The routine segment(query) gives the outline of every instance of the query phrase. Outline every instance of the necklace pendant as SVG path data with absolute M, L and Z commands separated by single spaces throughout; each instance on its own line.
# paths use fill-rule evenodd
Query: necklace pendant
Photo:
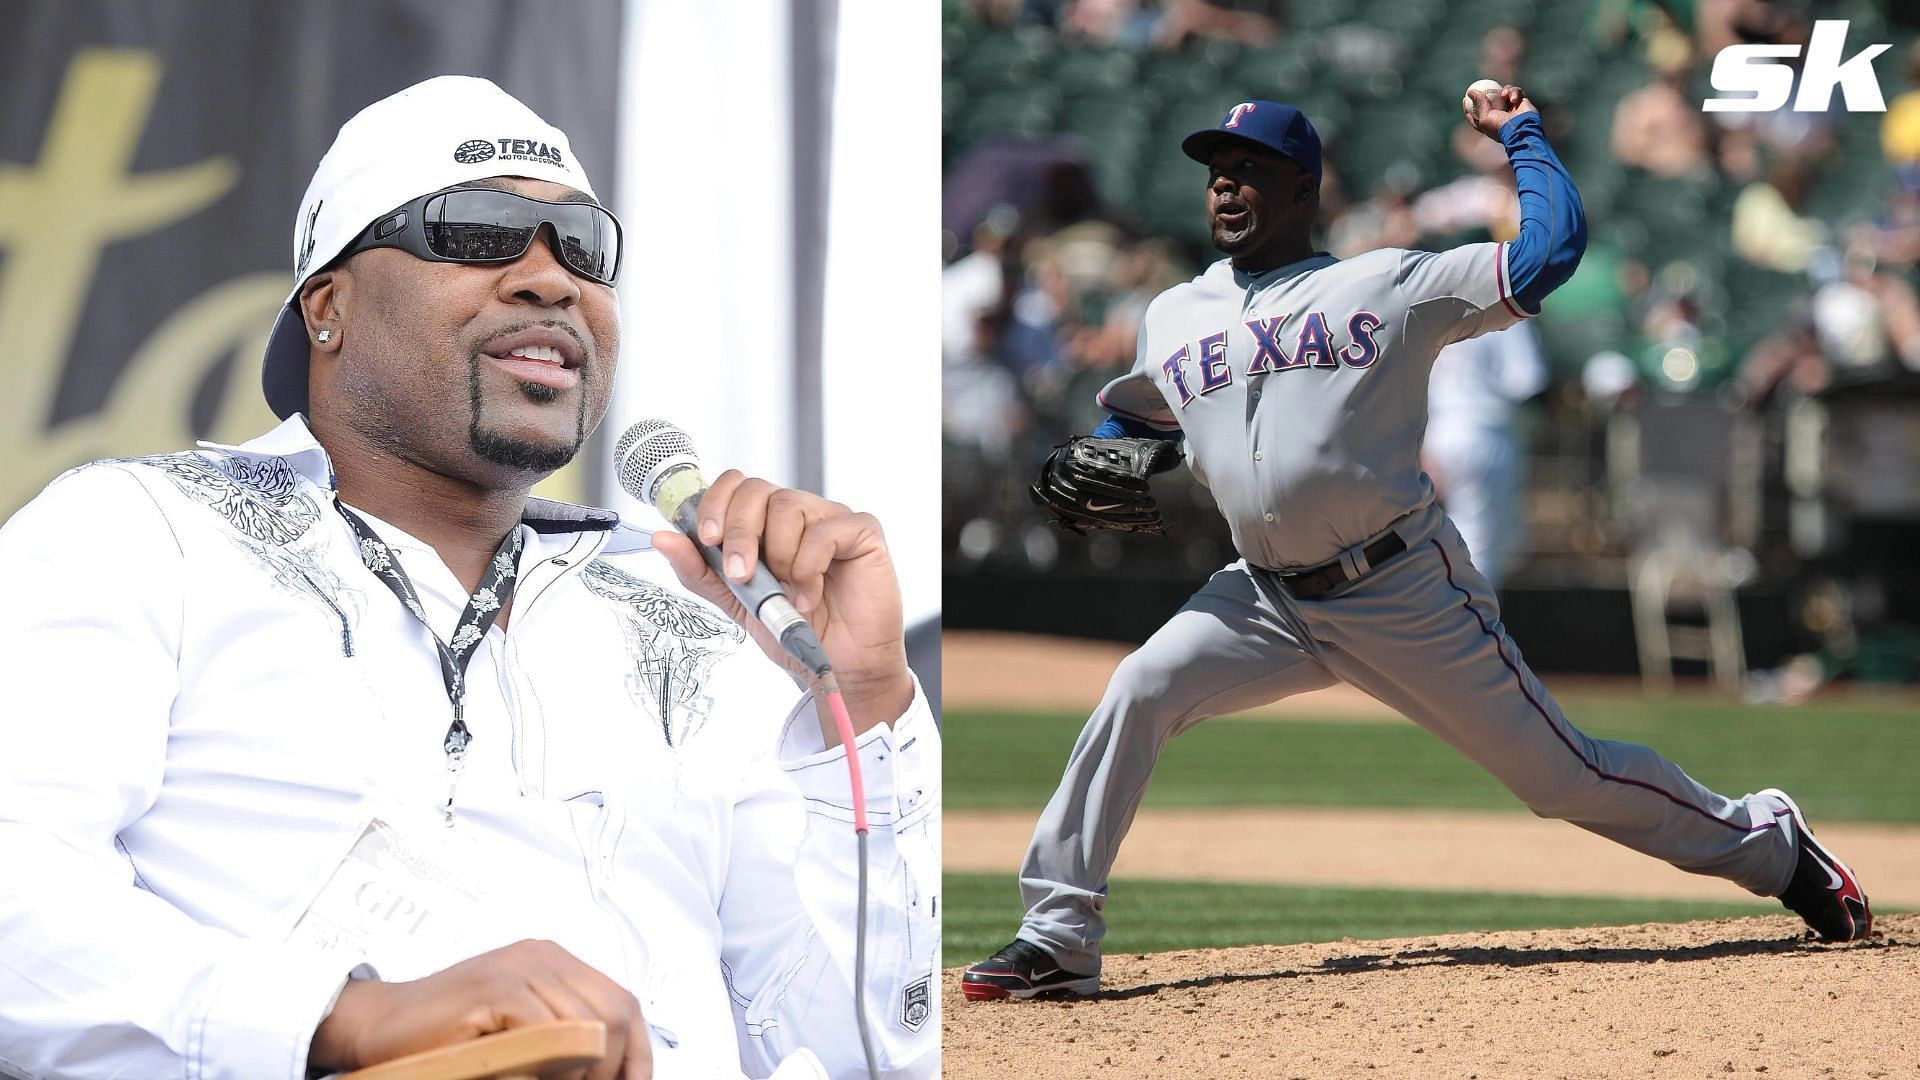
M 458 784 L 464 765 L 464 750 L 448 753 L 448 791 L 443 810 L 443 825 L 451 829 L 455 823 L 455 798 Z

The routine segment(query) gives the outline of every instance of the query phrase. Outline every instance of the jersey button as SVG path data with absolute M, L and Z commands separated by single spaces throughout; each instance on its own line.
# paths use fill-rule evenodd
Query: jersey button
M 1256 461 L 1263 459 L 1263 452 L 1256 451 L 1253 456 Z
M 1264 515 L 1266 522 L 1271 522 L 1274 520 L 1274 516 L 1272 512 L 1268 512 Z

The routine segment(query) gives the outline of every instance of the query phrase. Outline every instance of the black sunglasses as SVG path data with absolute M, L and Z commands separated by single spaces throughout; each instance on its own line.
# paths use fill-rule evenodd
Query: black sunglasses
M 550 202 L 499 189 L 456 187 L 420 196 L 375 221 L 351 241 L 335 261 L 341 261 L 359 251 L 382 247 L 397 248 L 423 260 L 475 264 L 512 262 L 525 254 L 543 225 L 552 225 L 551 247 L 557 259 L 573 273 L 597 283 L 613 285 L 619 269 L 621 230 L 616 216 L 596 203 Z

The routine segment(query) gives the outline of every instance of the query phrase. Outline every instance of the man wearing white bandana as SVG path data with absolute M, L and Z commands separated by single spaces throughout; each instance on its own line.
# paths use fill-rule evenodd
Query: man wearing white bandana
M 283 424 L 248 444 L 92 464 L 65 474 L 0 531 L 0 669 L 12 700 L 0 723 L 0 1075 L 306 1078 L 556 1018 L 604 1021 L 610 1053 L 587 1077 L 864 1076 L 867 1070 L 854 1017 L 855 851 L 845 753 L 825 705 L 681 534 L 636 529 L 606 512 L 529 497 L 531 486 L 572 459 L 607 410 L 618 348 L 619 223 L 598 204 L 565 136 L 490 82 L 442 76 L 373 104 L 345 124 L 317 171 L 295 222 L 295 288 L 268 344 L 264 389 Z M 700 500 L 699 530 L 740 582 L 764 561 L 818 633 L 851 713 L 872 819 L 865 998 L 882 1074 L 938 1075 L 939 734 L 905 660 L 899 590 L 878 523 L 841 505 L 729 471 Z

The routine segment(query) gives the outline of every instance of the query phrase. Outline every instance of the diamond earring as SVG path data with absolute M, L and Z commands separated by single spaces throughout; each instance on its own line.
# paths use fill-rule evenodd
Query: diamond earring
M 333 333 L 330 329 L 322 329 L 317 332 L 316 337 L 318 342 L 324 344 L 331 340 Z

